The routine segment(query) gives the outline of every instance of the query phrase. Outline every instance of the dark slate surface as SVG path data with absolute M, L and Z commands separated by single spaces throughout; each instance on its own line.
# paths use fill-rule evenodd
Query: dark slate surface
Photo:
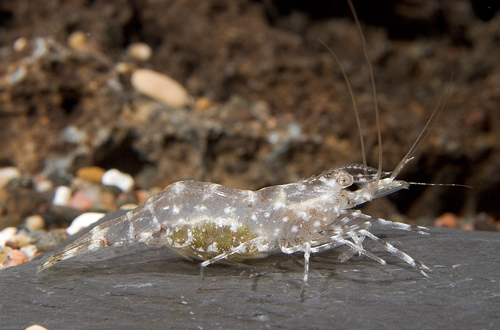
M 340 251 L 332 251 L 313 256 L 309 284 L 301 299 L 302 255 L 287 256 L 282 254 L 248 262 L 243 265 L 212 265 L 205 269 L 204 280 L 199 277 L 199 264 L 185 260 L 166 248 L 151 248 L 141 244 L 132 245 L 125 248 L 109 248 L 62 262 L 41 274 L 36 275 L 36 267 L 42 260 L 33 261 L 0 272 L 1 303 L 0 328 L 5 329 L 22 329 L 33 324 L 40 324 L 49 329 L 256 329 L 272 328 L 293 329 L 445 329 L 500 328 L 500 305 L 499 268 L 500 234 L 496 233 L 434 229 L 430 237 L 386 231 L 385 238 L 431 267 L 430 279 L 426 279 L 413 269 L 397 259 L 376 249 L 389 263 L 386 267 L 364 257 L 356 257 L 341 265 L 337 260 Z

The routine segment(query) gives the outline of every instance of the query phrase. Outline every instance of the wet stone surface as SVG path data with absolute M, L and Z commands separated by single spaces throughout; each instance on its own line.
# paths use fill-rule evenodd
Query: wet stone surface
M 387 260 L 388 266 L 383 266 L 369 259 L 356 257 L 341 265 L 337 260 L 338 250 L 312 256 L 309 284 L 301 299 L 302 255 L 278 255 L 237 265 L 214 264 L 204 270 L 204 280 L 200 279 L 199 263 L 187 261 L 167 248 L 151 248 L 139 243 L 123 248 L 105 249 L 64 261 L 40 274 L 36 274 L 36 268 L 45 257 L 0 272 L 2 329 L 21 329 L 33 324 L 39 324 L 49 329 L 88 329 L 93 327 L 130 329 L 145 328 L 186 329 L 254 329 L 258 328 L 313 329 L 371 329 L 375 328 L 396 329 L 451 328 L 460 329 L 483 328 L 497 328 L 500 324 L 500 290 L 498 280 L 500 238 L 496 233 L 459 231 L 448 229 L 432 229 L 430 237 L 394 232 L 379 232 L 380 236 L 422 261 L 431 269 L 430 278 L 426 279 L 402 262 L 374 247 L 376 253 Z

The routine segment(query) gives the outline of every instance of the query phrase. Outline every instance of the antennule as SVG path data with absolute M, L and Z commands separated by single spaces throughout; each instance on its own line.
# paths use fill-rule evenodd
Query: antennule
M 362 129 L 356 102 L 349 79 L 338 57 L 331 47 L 329 47 L 326 43 L 319 39 L 318 40 L 332 55 L 340 68 L 349 91 L 354 110 L 358 128 L 361 146 L 362 157 L 363 163 L 363 167 L 366 173 L 367 164 L 366 157 L 366 153 L 363 136 Z
M 382 172 L 382 158 L 383 154 L 382 149 L 382 139 L 381 134 L 379 114 L 378 103 L 375 80 L 373 70 L 367 49 L 366 43 L 356 11 L 351 0 L 347 0 L 352 13 L 362 42 L 363 50 L 369 69 L 372 87 L 373 96 L 375 111 L 375 118 L 377 129 L 377 137 L 379 150 L 378 161 L 377 181 L 380 180 Z
M 394 179 L 398 176 L 401 171 L 412 158 L 413 154 L 420 146 L 427 137 L 435 124 L 446 103 L 450 90 L 453 77 L 453 72 L 452 74 L 449 83 L 446 84 L 444 90 L 444 95 L 440 96 L 440 98 L 437 105 L 428 121 L 407 153 L 402 159 L 392 172 L 390 178 Z

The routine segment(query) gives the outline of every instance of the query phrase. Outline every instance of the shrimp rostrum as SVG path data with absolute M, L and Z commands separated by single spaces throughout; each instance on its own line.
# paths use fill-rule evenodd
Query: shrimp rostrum
M 414 144 L 392 172 L 382 172 L 382 150 L 380 129 L 378 129 L 379 157 L 378 168 L 367 167 L 366 163 L 362 136 L 363 164 L 352 164 L 335 167 L 319 175 L 295 183 L 266 187 L 256 191 L 234 189 L 217 184 L 193 181 L 183 181 L 171 184 L 144 204 L 120 217 L 105 222 L 95 227 L 89 232 L 50 257 L 39 269 L 44 270 L 58 262 L 86 252 L 109 246 L 118 246 L 134 242 L 142 242 L 154 246 L 166 246 L 189 258 L 202 259 L 202 268 L 218 261 L 238 261 L 265 256 L 275 251 L 291 254 L 301 251 L 304 255 L 304 284 L 307 280 L 310 254 L 345 246 L 348 250 L 341 254 L 341 261 L 345 261 L 357 254 L 369 257 L 384 265 L 384 260 L 363 247 L 365 239 L 373 240 L 386 250 L 413 267 L 426 277 L 427 267 L 369 231 L 374 222 L 386 227 L 426 234 L 428 229 L 376 218 L 362 213 L 356 207 L 377 198 L 408 188 L 412 183 L 396 179 L 403 168 L 412 159 L 412 155 L 428 134 L 442 108 L 439 104 Z M 368 55 L 358 20 L 351 2 L 348 0 L 363 42 L 364 52 L 369 65 Z M 375 111 L 378 128 L 378 112 L 373 74 L 370 66 L 374 95 Z M 355 110 L 356 106 L 349 83 L 346 77 Z M 360 132 L 359 118 L 356 112 Z

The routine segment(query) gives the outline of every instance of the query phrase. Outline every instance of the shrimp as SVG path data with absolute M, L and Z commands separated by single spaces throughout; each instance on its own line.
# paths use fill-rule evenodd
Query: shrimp
M 377 169 L 357 164 L 351 164 L 333 168 L 319 175 L 295 183 L 266 187 L 257 191 L 234 189 L 217 184 L 194 181 L 182 181 L 171 184 L 164 190 L 151 198 L 144 204 L 122 216 L 103 223 L 52 256 L 42 265 L 41 271 L 58 262 L 86 252 L 109 246 L 118 246 L 134 242 L 143 242 L 152 246 L 166 245 L 184 256 L 203 260 L 201 267 L 226 259 L 237 261 L 265 256 L 277 250 L 287 254 L 303 251 L 305 258 L 305 282 L 307 277 L 310 254 L 344 245 L 383 264 L 384 260 L 364 249 L 362 243 L 365 237 L 379 242 L 387 250 L 417 269 L 426 277 L 425 266 L 369 232 L 371 223 L 375 222 L 393 228 L 426 233 L 426 228 L 374 218 L 352 208 L 371 200 L 407 188 L 409 183 L 394 178 L 394 173 L 383 173 L 384 178 L 377 179 Z M 359 225 L 358 217 L 367 221 Z M 344 254 L 344 261 L 353 255 Z
M 365 239 L 373 240 L 389 252 L 405 262 L 427 277 L 428 267 L 370 232 L 371 225 L 376 223 L 389 228 L 410 231 L 424 235 L 428 234 L 428 228 L 375 218 L 362 212 L 355 208 L 360 205 L 409 187 L 413 183 L 396 179 L 400 172 L 412 160 L 412 155 L 429 133 L 443 107 L 440 102 L 414 144 L 392 172 L 382 172 L 382 153 L 380 127 L 378 131 L 379 153 L 379 166 L 375 168 L 366 165 L 362 136 L 363 164 L 351 164 L 335 167 L 316 176 L 293 183 L 266 187 L 256 191 L 235 189 L 212 183 L 193 181 L 184 181 L 173 183 L 142 205 L 120 217 L 104 222 L 50 257 L 40 266 L 40 272 L 59 262 L 80 254 L 110 246 L 119 246 L 135 242 L 142 242 L 151 246 L 167 246 L 187 258 L 202 259 L 201 268 L 219 261 L 242 261 L 247 259 L 264 257 L 276 251 L 288 254 L 302 252 L 304 256 L 304 267 L 303 284 L 308 281 L 310 254 L 345 246 L 349 249 L 340 256 L 342 263 L 357 254 L 366 256 L 385 266 L 386 261 L 362 247 Z M 359 22 L 350 0 L 348 0 L 362 39 L 366 58 L 370 64 Z M 370 65 L 375 104 L 377 104 L 372 70 Z M 355 103 L 353 98 L 358 127 L 361 131 Z M 378 108 L 374 107 L 378 126 Z M 346 78 L 351 93 L 349 82 Z

